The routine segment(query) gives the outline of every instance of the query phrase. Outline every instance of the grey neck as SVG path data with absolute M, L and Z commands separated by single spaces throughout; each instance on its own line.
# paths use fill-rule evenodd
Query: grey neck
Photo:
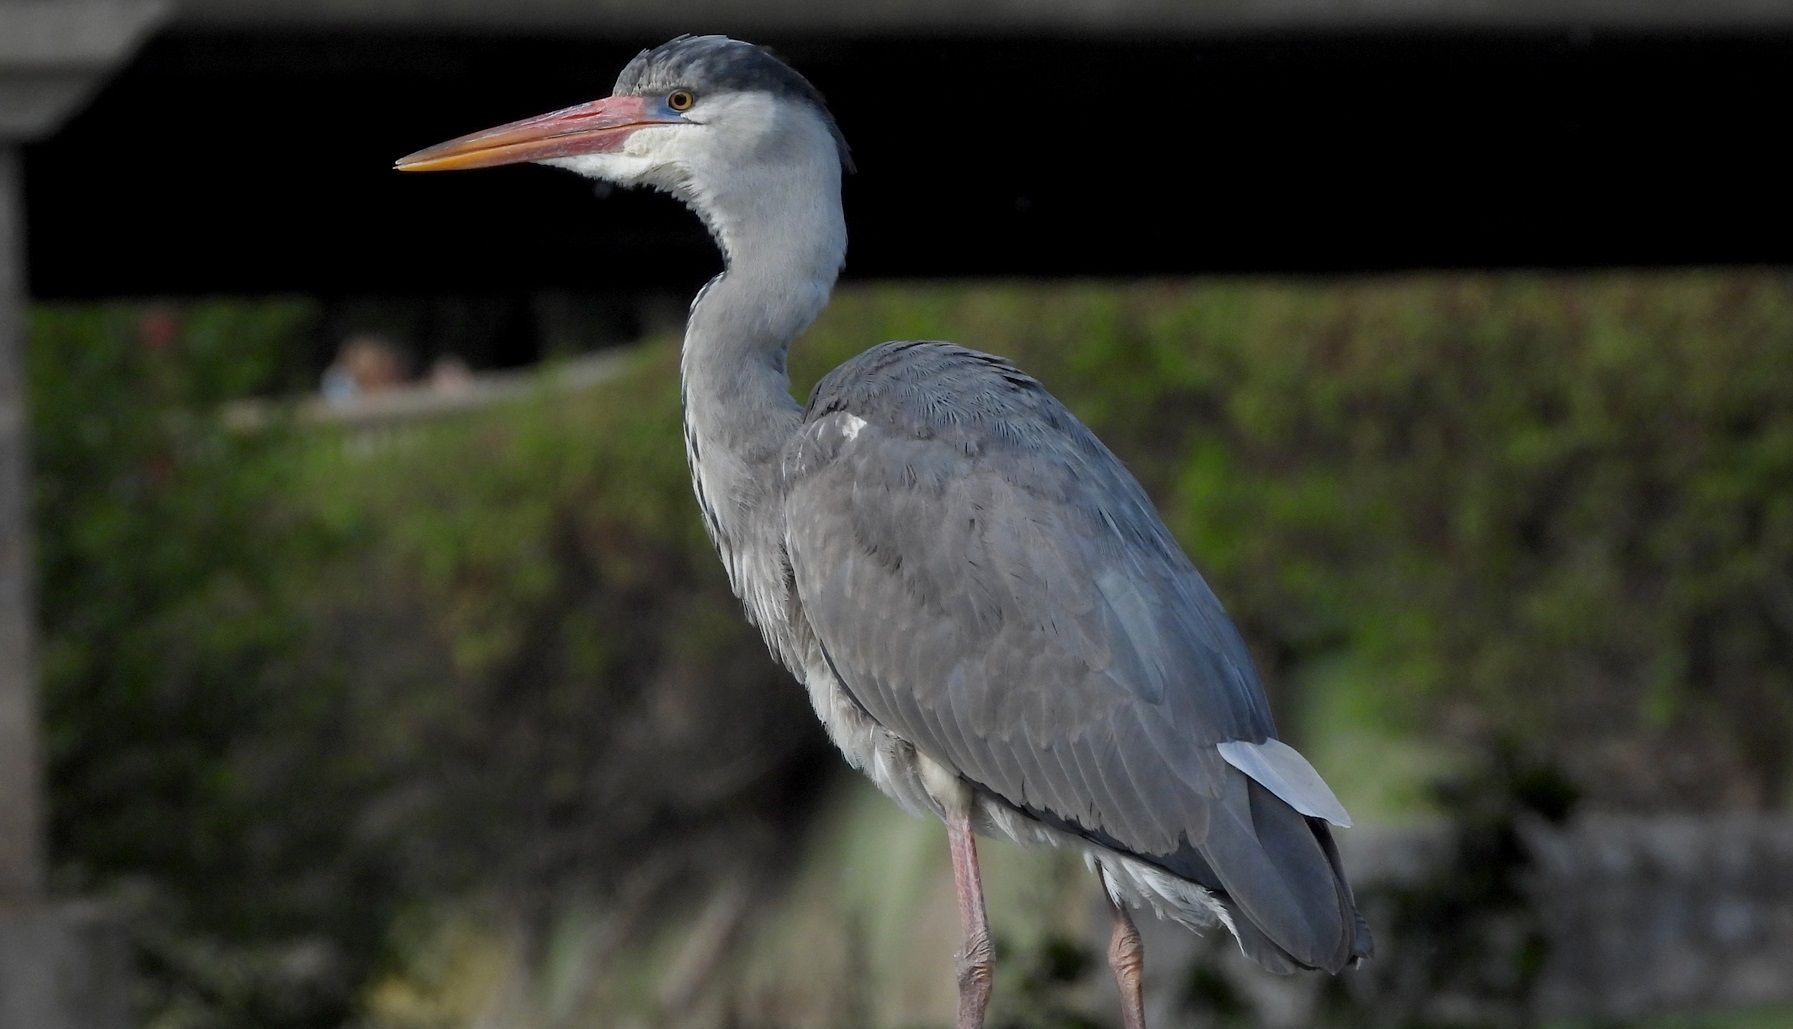
M 695 203 L 724 250 L 725 270 L 702 291 L 693 305 L 685 336 L 681 366 L 688 453 L 705 518 L 727 561 L 734 546 L 769 525 L 769 492 L 776 484 L 779 456 L 800 422 L 800 408 L 790 395 L 786 359 L 791 341 L 807 327 L 825 305 L 844 258 L 845 233 L 839 200 L 839 164 L 830 152 L 829 161 L 808 169 L 809 174 L 739 184 L 752 192 L 711 196 Z M 730 218 L 716 217 L 719 210 L 731 211 Z

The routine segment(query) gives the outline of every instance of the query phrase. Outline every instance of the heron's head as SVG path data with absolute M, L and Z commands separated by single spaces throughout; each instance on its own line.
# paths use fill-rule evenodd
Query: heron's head
M 751 193 L 807 172 L 837 179 L 847 148 L 818 91 L 800 74 L 759 46 L 721 36 L 682 36 L 638 55 L 621 71 L 612 96 L 463 136 L 400 158 L 395 167 L 405 171 L 455 170 L 528 162 L 547 164 L 620 185 L 647 185 L 673 193 L 709 217 L 718 207 L 750 202 Z

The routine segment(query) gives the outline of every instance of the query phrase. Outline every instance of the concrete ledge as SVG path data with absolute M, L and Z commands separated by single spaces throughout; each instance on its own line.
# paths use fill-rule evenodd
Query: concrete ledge
M 1583 817 L 1566 827 L 1526 833 L 1534 869 L 1530 877 L 1534 905 L 1551 946 L 1537 986 L 1536 1010 L 1557 1017 L 1582 1017 L 1627 1021 L 1655 1013 L 1715 1006 L 1739 1009 L 1793 1001 L 1789 956 L 1793 951 L 1793 820 L 1734 813 L 1694 817 Z
M 1341 1011 L 1374 1012 L 1374 1024 L 1628 1024 L 1647 1015 L 1712 1013 L 1793 1004 L 1788 955 L 1793 953 L 1793 816 L 1746 812 L 1694 816 L 1582 815 L 1559 826 L 1525 815 L 1508 824 L 1517 848 L 1506 857 L 1482 844 L 1466 850 L 1461 828 L 1444 822 L 1404 827 L 1365 826 L 1342 834 L 1342 852 L 1362 909 L 1376 937 L 1376 956 L 1363 967 L 1334 979 L 1323 976 L 1266 977 L 1222 931 L 1198 937 L 1154 920 L 1140 920 L 1148 954 L 1158 967 L 1198 967 L 1213 970 L 1253 1023 L 1294 1028 L 1336 1021 L 1326 1005 L 1343 1002 Z M 1178 1024 L 1192 1015 L 1181 980 L 1165 977 L 1147 1001 L 1156 1024 Z M 1096 907 L 1091 922 L 1106 925 L 1106 908 Z
M 0 910 L 0 1027 L 31 1027 L 35 1029 L 120 1029 L 130 1024 L 130 965 L 128 939 L 121 922 L 101 908 L 87 903 Z
M 891 0 L 873 5 L 815 0 L 699 0 L 679 5 L 644 4 L 636 0 L 514 0 L 501 4 L 483 0 L 182 0 L 175 24 L 180 27 L 341 29 L 351 27 L 441 31 L 582 31 L 611 37 L 695 32 L 888 33 L 936 32 L 1149 34 L 1155 37 L 1250 33 L 1454 31 L 1524 31 L 1598 28 L 1631 31 L 1729 31 L 1793 27 L 1793 6 L 1774 0 L 1506 0 L 1199 0 Z
M 163 0 L 34 0 L 20 3 L 0 3 L 0 139 L 32 139 L 54 129 L 165 17 L 168 9 Z

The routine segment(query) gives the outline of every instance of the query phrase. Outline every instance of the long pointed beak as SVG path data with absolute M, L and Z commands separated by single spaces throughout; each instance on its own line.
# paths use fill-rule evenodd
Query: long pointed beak
M 638 96 L 613 96 L 466 135 L 404 156 L 395 162 L 395 168 L 402 171 L 439 171 L 481 168 L 584 154 L 616 152 L 631 133 L 649 126 L 677 123 L 683 119 L 664 110 L 656 100 Z

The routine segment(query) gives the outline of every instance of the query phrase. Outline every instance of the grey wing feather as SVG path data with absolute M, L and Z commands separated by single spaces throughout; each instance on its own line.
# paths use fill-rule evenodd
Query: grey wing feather
M 1355 911 L 1321 819 L 1344 811 L 1300 756 L 1280 742 L 1244 645 L 1218 601 L 1160 522 L 1145 494 L 1116 458 L 1039 384 L 999 359 L 938 342 L 875 347 L 823 379 L 784 458 L 786 546 L 805 615 L 847 690 L 874 719 L 997 799 L 1215 889 L 1276 945 L 1261 961 L 1337 969 L 1368 946 L 1354 939 Z

